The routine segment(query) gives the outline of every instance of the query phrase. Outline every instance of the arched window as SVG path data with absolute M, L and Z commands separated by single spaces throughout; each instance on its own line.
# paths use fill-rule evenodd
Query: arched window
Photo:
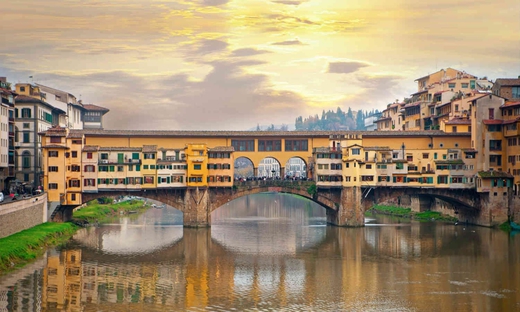
M 25 168 L 30 168 L 31 166 L 31 157 L 30 152 L 26 151 L 25 150 L 22 154 L 22 167 Z

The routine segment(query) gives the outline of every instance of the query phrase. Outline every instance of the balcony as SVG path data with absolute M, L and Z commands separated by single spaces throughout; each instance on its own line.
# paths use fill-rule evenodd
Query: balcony
M 141 164 L 141 160 L 139 159 L 127 159 L 123 161 L 116 160 L 100 159 L 98 161 L 98 165 L 137 165 Z

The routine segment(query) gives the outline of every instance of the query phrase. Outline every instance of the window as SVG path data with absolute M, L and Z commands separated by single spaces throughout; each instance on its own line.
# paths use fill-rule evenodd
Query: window
M 132 153 L 132 159 L 138 160 L 139 158 L 139 153 Z
M 96 179 L 84 179 L 84 186 L 89 186 L 94 187 L 96 185 L 95 180 Z
M 201 170 L 201 164 L 194 164 L 194 170 Z
M 95 172 L 95 166 L 93 165 L 85 165 L 85 172 Z
M 30 143 L 30 133 L 28 132 L 23 132 L 23 143 Z
M 123 172 L 124 170 L 124 166 L 117 166 L 117 171 L 119 172 Z
M 406 160 L 410 162 L 411 161 L 413 161 L 413 155 L 407 155 L 406 158 Z
M 71 167 L 71 171 L 74 172 L 80 172 L 80 166 L 78 165 L 72 165 Z
M 258 151 L 281 151 L 281 140 L 258 140 Z
M 49 172 L 58 172 L 58 166 L 49 166 L 48 169 Z
M 93 157 L 93 153 L 91 152 L 87 152 L 87 159 L 92 159 Z
M 69 180 L 69 187 L 80 187 L 80 181 L 76 179 L 72 180 Z
M 77 153 L 78 155 L 77 151 L 72 151 L 72 158 L 77 158 Z
M 253 151 L 255 150 L 254 145 L 254 140 L 232 140 L 230 144 L 234 147 L 235 151 Z
M 461 88 L 468 88 L 469 86 L 469 84 L 467 83 L 461 83 Z
M 31 109 L 29 108 L 24 108 L 21 110 L 22 118 L 31 118 Z
M 396 163 L 396 168 L 397 170 L 401 170 L 404 169 L 404 164 L 402 163 Z
M 101 153 L 100 155 L 100 159 L 104 160 L 108 160 L 108 153 Z
M 285 151 L 308 151 L 308 140 L 285 140 Z
M 48 157 L 58 157 L 58 151 L 48 151 Z
M 155 153 L 144 153 L 144 159 L 155 159 Z
M 457 132 L 457 126 L 452 126 L 452 132 L 455 133 Z
M 520 98 L 520 87 L 512 87 L 512 98 L 516 99 Z
M 422 156 L 423 159 L 428 159 L 429 157 L 429 153 L 423 153 Z
M 152 176 L 145 176 L 144 179 L 144 184 L 154 184 L 154 177 Z
M 488 125 L 488 131 L 491 132 L 501 132 L 502 130 L 502 129 L 501 125 Z
M 476 81 L 474 80 L 470 80 L 470 89 L 472 89 L 472 90 L 476 88 Z
M 61 137 L 51 137 L 50 139 L 50 143 L 61 143 Z
M 490 120 L 494 119 L 494 108 L 489 108 L 488 112 L 489 116 L 488 120 L 489 119 L 492 119 Z
M 449 83 L 448 86 L 448 88 L 452 89 L 456 87 L 456 83 Z
M 50 190 L 54 190 L 58 189 L 58 184 L 56 183 L 49 183 L 48 185 L 48 189 Z
M 360 155 L 360 149 L 358 148 L 353 148 L 351 149 L 352 155 Z

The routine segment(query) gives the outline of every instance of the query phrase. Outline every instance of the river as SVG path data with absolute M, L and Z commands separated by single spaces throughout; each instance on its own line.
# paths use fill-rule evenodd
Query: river
M 182 214 L 171 207 L 153 208 L 141 215 L 121 218 L 118 222 L 82 229 L 64 246 L 48 250 L 43 257 L 21 269 L 0 277 L 0 311 L 401 311 L 520 311 L 520 237 L 489 228 L 452 224 L 411 222 L 405 219 L 376 216 L 367 216 L 365 228 L 340 228 L 326 225 L 325 210 L 315 204 L 290 195 L 274 194 L 260 194 L 237 199 L 212 213 L 212 227 L 208 229 L 183 229 Z

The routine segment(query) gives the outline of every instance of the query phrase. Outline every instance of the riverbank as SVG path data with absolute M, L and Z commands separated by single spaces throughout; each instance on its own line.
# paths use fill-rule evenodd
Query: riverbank
M 61 243 L 68 241 L 77 230 L 77 226 L 71 223 L 59 223 L 47 222 L 0 239 L 0 275 L 11 270 L 21 266 L 40 256 L 45 252 L 47 247 L 59 245 Z
M 457 221 L 457 218 L 441 214 L 442 213 L 431 211 L 427 211 L 418 213 L 416 212 L 412 212 L 411 208 L 407 208 L 396 206 L 375 205 L 366 212 L 380 214 L 389 215 L 421 221 L 432 221 L 453 222 Z
M 109 202 L 101 203 L 96 200 L 90 202 L 85 206 L 73 212 L 73 221 L 80 224 L 102 223 L 107 222 L 118 216 L 122 215 L 135 214 L 140 213 L 152 207 L 144 201 L 134 199 L 112 204 L 111 198 Z

